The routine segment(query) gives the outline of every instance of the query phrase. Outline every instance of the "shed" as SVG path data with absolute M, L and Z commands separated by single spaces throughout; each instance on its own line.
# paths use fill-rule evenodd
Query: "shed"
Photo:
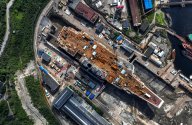
M 122 28 L 125 29 L 129 29 L 129 21 L 127 20 L 123 20 L 122 23 Z
M 92 82 L 90 81 L 88 84 L 88 86 L 92 89 L 94 89 L 96 85 Z
M 91 93 L 91 95 L 89 97 L 90 100 L 93 100 L 95 96 L 95 95 Z
M 124 41 L 121 46 L 121 50 L 122 48 L 125 52 L 126 50 L 126 55 L 130 56 L 133 52 L 133 50 L 129 48 L 134 48 L 134 46 L 127 41 L 129 40 L 124 40 Z
M 91 92 L 88 90 L 87 90 L 85 94 L 87 96 L 89 96 Z
M 100 24 L 97 24 L 96 29 L 96 33 L 98 34 L 102 33 L 103 29 L 104 29 L 104 25 L 102 23 L 98 23 Z
M 42 60 L 45 64 L 49 64 L 51 62 L 51 58 L 48 54 L 44 53 L 42 55 Z
M 39 49 L 37 51 L 37 55 L 40 57 L 43 55 L 44 51 L 45 50 Z
M 154 50 L 156 49 L 151 46 L 149 46 L 147 50 L 146 50 L 144 54 L 146 57 L 147 58 L 149 58 L 154 52 Z
M 145 10 L 148 10 L 153 8 L 153 5 L 152 0 L 144 0 L 144 4 Z
M 55 64 L 59 69 L 63 68 L 63 64 L 59 63 L 61 62 L 56 61 Z
M 141 33 L 145 33 L 149 26 L 149 25 L 148 21 L 144 21 L 141 25 L 140 29 L 139 29 Z

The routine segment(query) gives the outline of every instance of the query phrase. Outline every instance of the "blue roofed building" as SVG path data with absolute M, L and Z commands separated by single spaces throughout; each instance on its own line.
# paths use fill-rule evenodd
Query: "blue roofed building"
M 145 10 L 148 10 L 153 8 L 153 5 L 152 0 L 144 0 L 144 4 Z
M 90 100 L 93 100 L 95 96 L 95 95 L 91 93 L 91 95 L 89 97 Z
M 117 41 L 121 41 L 123 38 L 120 34 L 116 39 Z

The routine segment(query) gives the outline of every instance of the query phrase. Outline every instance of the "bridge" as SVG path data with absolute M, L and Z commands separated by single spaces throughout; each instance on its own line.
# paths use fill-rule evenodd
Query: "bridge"
M 186 39 L 172 31 L 173 30 L 165 29 L 167 32 L 168 34 L 169 32 L 169 34 L 174 36 L 182 42 L 182 46 L 186 49 L 191 49 L 192 51 L 192 44 L 189 44 Z
M 175 37 L 180 40 L 183 44 L 187 44 L 188 43 L 186 39 L 179 35 L 174 32 L 176 31 L 173 31 L 173 30 L 169 28 L 164 26 L 165 27 L 158 27 L 157 25 L 156 29 L 159 29 L 164 30 L 169 34 Z
M 172 2 L 170 1 L 166 3 L 162 3 L 158 6 L 162 7 L 166 7 L 177 6 L 185 7 L 185 5 L 192 5 L 192 1 L 182 0 L 174 2 Z
M 187 42 L 184 38 L 177 34 L 173 31 L 168 29 L 164 29 L 168 32 L 166 33 L 170 33 L 169 34 L 174 36 L 178 39 L 183 43 L 187 43 Z

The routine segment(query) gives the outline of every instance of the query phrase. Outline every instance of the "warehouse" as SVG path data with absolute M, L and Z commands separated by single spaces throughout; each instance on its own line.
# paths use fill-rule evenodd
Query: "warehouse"
M 42 76 L 43 74 L 43 84 L 52 95 L 53 95 L 59 90 L 60 86 L 60 84 L 51 76 L 50 75 L 50 74 L 43 73 Z
M 129 3 L 132 17 L 133 26 L 137 26 L 141 25 L 141 17 L 139 11 L 137 0 L 129 0 Z
M 79 97 L 76 95 L 74 93 L 70 88 L 65 88 L 54 102 L 53 106 L 55 109 L 61 113 L 66 114 L 76 122 L 77 124 L 82 125 L 110 125 L 108 121 L 107 121 L 97 113 L 93 110 L 94 111 L 88 111 L 84 105 L 88 105 L 89 104 L 84 104 L 82 100 L 80 101 L 79 102 Z
M 93 10 L 78 0 L 74 0 L 70 2 L 69 5 L 68 5 L 70 9 L 71 9 L 80 16 L 81 16 L 88 21 L 93 24 L 95 24 L 99 17 L 97 13 Z

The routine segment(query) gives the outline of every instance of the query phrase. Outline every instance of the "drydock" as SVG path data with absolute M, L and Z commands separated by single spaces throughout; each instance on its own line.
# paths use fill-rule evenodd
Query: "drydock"
M 114 52 L 109 50 L 104 46 L 98 42 L 94 41 L 94 38 L 91 37 L 87 34 L 83 32 L 79 32 L 71 28 L 68 28 L 64 27 L 60 32 L 58 36 L 57 41 L 60 47 L 65 51 L 76 59 L 78 60 L 82 67 L 83 67 L 93 74 L 99 79 L 103 80 L 116 86 L 126 91 L 128 91 L 144 100 L 148 102 L 154 106 L 160 108 L 164 102 L 163 100 L 154 93 L 148 88 L 138 79 L 130 73 L 124 65 L 119 65 L 119 62 L 117 57 Z

